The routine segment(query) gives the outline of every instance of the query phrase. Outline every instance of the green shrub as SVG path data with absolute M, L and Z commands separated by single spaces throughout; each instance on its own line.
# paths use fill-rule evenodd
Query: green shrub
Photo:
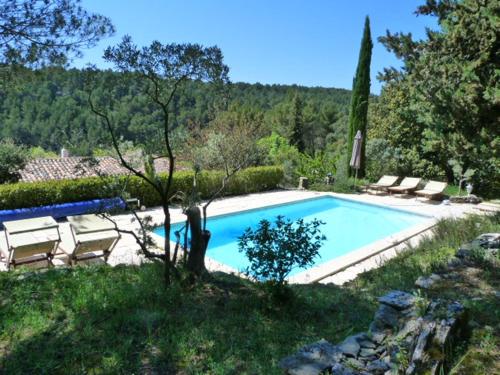
M 300 160 L 300 164 L 297 170 L 299 176 L 304 176 L 308 178 L 310 183 L 323 183 L 328 174 L 334 175 L 336 171 L 336 163 L 337 159 L 325 153 L 318 153 L 313 157 L 302 153 Z M 298 179 L 294 183 L 298 183 Z
M 155 206 L 161 204 L 160 198 L 156 191 L 148 184 L 138 177 L 128 177 L 122 176 L 117 178 L 107 177 L 108 178 L 92 177 L 68 180 L 60 180 L 30 183 L 26 182 L 0 185 L 0 210 L 32 207 L 89 200 L 94 199 L 109 198 L 117 196 L 119 190 L 124 190 L 127 195 L 140 199 L 141 203 L 147 206 Z M 252 193 L 269 190 L 278 187 L 284 177 L 282 168 L 274 166 L 265 167 L 254 167 L 239 171 L 230 181 L 223 195 L 231 195 Z M 207 171 L 201 173 L 198 181 L 199 191 L 202 198 L 207 198 L 220 188 L 224 174 L 219 171 Z M 179 171 L 174 174 L 172 193 L 189 192 L 192 186 L 193 172 L 189 171 Z M 167 178 L 163 174 L 160 178 Z
M 295 146 L 289 144 L 287 139 L 273 132 L 270 136 L 260 139 L 257 143 L 261 151 L 261 163 L 268 165 L 278 165 L 283 166 L 284 174 L 284 183 L 287 185 L 297 185 L 299 174 L 297 170 L 301 163 L 301 154 Z
M 390 145 L 389 141 L 385 139 L 368 139 L 366 146 L 366 179 L 373 181 L 377 181 L 381 176 L 389 174 L 390 175 L 394 175 L 398 174 L 398 165 L 401 164 L 401 150 Z
M 311 266 L 318 255 L 320 248 L 326 237 L 320 233 L 319 227 L 325 223 L 314 218 L 311 222 L 305 223 L 302 218 L 295 222 L 278 215 L 273 225 L 269 220 L 261 220 L 257 229 L 247 228 L 239 238 L 239 251 L 245 253 L 251 263 L 245 273 L 259 281 L 272 281 L 278 289 L 286 284 L 286 279 L 292 270 L 296 268 L 303 268 Z
M 0 183 L 10 183 L 18 181 L 20 176 L 18 171 L 22 169 L 25 165 L 28 159 L 28 155 L 26 149 L 22 146 L 17 145 L 13 141 L 6 139 L 8 140 L 0 140 Z

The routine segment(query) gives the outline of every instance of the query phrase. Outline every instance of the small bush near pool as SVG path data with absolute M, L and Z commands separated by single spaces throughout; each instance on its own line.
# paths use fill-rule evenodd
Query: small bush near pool
M 0 210 L 33 207 L 113 197 L 117 195 L 117 186 L 124 187 L 126 192 L 132 197 L 137 198 L 146 206 L 153 206 L 161 204 L 159 196 L 150 185 L 138 177 L 123 177 L 113 178 L 90 177 L 71 180 L 60 180 L 30 183 L 17 183 L 0 185 Z M 237 173 L 230 181 L 223 194 L 230 195 L 253 193 L 277 188 L 283 178 L 283 168 L 274 166 L 248 168 Z M 202 198 L 206 198 L 218 190 L 224 176 L 223 172 L 215 171 L 202 172 L 198 180 L 199 191 Z M 193 177 L 193 172 L 187 171 L 179 171 L 174 174 L 172 193 L 189 192 L 191 188 Z M 163 174 L 160 178 L 167 178 Z

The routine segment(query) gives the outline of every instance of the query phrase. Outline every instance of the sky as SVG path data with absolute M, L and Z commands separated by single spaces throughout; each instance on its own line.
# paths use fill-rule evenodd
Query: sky
M 374 44 L 371 69 L 371 93 L 378 94 L 382 86 L 375 76 L 385 67 L 402 64 L 376 40 L 388 30 L 395 32 L 411 32 L 416 39 L 425 38 L 425 27 L 438 28 L 434 18 L 414 15 L 414 11 L 423 0 L 235 0 L 82 0 L 82 4 L 87 10 L 109 16 L 116 28 L 116 35 L 102 41 L 94 48 L 84 51 L 84 57 L 74 61 L 73 65 L 80 68 L 90 62 L 101 68 L 111 68 L 101 59 L 106 46 L 117 44 L 124 35 L 130 35 L 137 46 L 148 45 L 155 39 L 163 43 L 197 43 L 207 46 L 217 45 L 223 51 L 225 63 L 230 67 L 230 77 L 233 82 L 242 82 L 270 84 L 293 84 L 351 89 L 354 73 L 356 69 L 365 16 L 370 16 L 372 38 Z

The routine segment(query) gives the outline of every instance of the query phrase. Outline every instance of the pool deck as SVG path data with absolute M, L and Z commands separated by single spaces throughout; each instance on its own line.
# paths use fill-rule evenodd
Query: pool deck
M 438 219 L 446 217 L 460 217 L 471 212 L 479 213 L 473 206 L 466 204 L 456 204 L 444 205 L 437 202 L 385 195 L 355 194 L 342 194 L 295 190 L 282 190 L 277 191 L 225 198 L 214 201 L 208 209 L 208 216 L 214 216 L 273 205 L 324 196 L 330 196 L 402 210 L 430 217 L 422 223 L 327 262 L 295 275 L 288 280 L 292 283 L 303 283 L 316 282 L 341 284 L 356 277 L 360 273 L 379 266 L 386 260 L 393 257 L 406 248 L 407 244 L 416 245 L 421 237 L 427 234 Z M 124 234 L 109 258 L 110 265 L 127 264 L 141 264 L 147 260 L 139 252 L 139 248 L 132 235 Z M 130 230 L 138 230 L 138 224 L 132 220 L 131 214 L 113 216 L 119 228 Z M 154 208 L 138 213 L 142 217 L 150 215 L 154 224 L 158 225 L 162 224 L 163 215 L 161 208 Z M 208 258 L 205 263 L 210 271 L 237 272 L 233 269 Z M 69 245 L 72 241 L 68 222 L 60 222 L 60 229 L 62 242 Z M 180 208 L 172 208 L 171 213 L 172 222 L 184 221 L 185 217 Z M 65 264 L 65 259 L 63 255 L 58 255 L 54 262 L 57 267 Z M 5 247 L 5 239 L 3 231 L 0 235 L 0 246 Z M 164 240 L 157 235 L 153 235 L 154 239 L 160 243 Z M 0 270 L 6 270 L 5 264 L 0 261 Z

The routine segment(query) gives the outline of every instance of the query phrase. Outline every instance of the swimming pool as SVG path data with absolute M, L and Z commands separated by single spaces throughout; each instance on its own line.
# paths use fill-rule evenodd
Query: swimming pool
M 316 218 L 326 223 L 319 228 L 326 237 L 315 263 L 317 265 L 334 259 L 373 242 L 384 238 L 423 222 L 428 217 L 404 211 L 327 196 L 310 199 L 211 217 L 207 221 L 207 228 L 211 231 L 212 235 L 206 255 L 210 258 L 240 271 L 246 268 L 249 264 L 245 254 L 238 251 L 238 238 L 248 227 L 255 228 L 263 218 L 273 222 L 278 214 L 292 220 L 302 218 L 307 222 Z M 178 223 L 172 225 L 172 241 L 175 241 L 173 232 L 181 228 L 184 224 Z M 162 226 L 153 231 L 164 238 L 164 232 Z M 290 275 L 291 276 L 304 270 L 297 267 Z

